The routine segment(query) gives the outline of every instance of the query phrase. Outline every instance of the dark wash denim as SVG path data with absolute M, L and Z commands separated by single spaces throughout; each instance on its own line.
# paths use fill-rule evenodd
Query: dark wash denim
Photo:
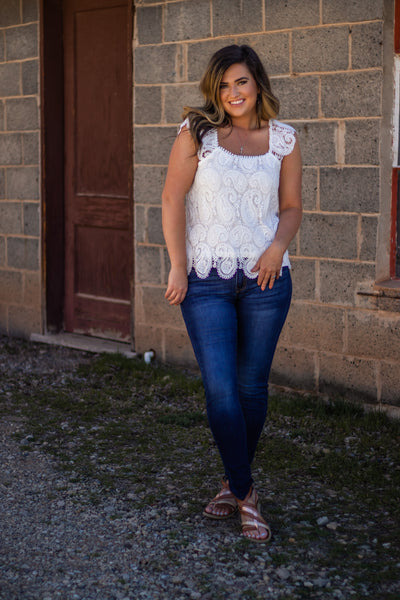
M 278 340 L 290 306 L 292 287 L 289 267 L 284 267 L 281 276 L 276 280 L 272 289 L 266 288 L 263 292 L 257 284 L 257 279 L 248 279 L 240 269 L 233 278 L 226 280 L 219 277 L 214 268 L 206 279 L 200 279 L 193 269 L 188 277 L 188 292 L 181 306 L 183 316 L 201 372 L 205 389 L 209 424 L 220 453 L 231 490 L 239 499 L 244 499 L 252 485 L 251 466 L 267 413 L 268 397 L 268 380 L 272 361 Z

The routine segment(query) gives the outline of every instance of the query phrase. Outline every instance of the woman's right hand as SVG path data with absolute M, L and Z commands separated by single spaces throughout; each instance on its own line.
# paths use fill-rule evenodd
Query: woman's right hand
M 165 295 L 166 300 L 168 300 L 170 305 L 178 305 L 182 303 L 186 295 L 188 286 L 188 279 L 187 275 L 186 266 L 182 267 L 171 267 L 168 279 L 168 284 L 167 289 Z

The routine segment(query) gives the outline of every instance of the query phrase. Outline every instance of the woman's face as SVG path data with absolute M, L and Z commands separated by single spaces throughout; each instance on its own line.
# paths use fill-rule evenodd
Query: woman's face
M 259 89 L 255 80 L 245 63 L 235 63 L 225 71 L 220 84 L 220 99 L 224 109 L 233 119 L 248 116 L 256 116 L 256 108 L 257 96 Z

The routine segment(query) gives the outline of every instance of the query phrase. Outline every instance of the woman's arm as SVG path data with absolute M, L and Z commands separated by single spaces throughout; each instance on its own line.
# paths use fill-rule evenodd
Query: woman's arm
M 181 303 L 186 295 L 187 287 L 186 249 L 185 236 L 186 231 L 185 210 L 185 197 L 192 184 L 198 165 L 197 151 L 189 130 L 183 129 L 174 142 L 170 156 L 167 175 L 162 197 L 162 221 L 164 235 L 170 259 L 171 265 L 165 297 L 171 305 L 177 305 Z
M 280 175 L 279 198 L 280 211 L 278 228 L 273 242 L 261 256 L 252 270 L 254 272 L 259 271 L 258 279 L 257 281 L 263 291 L 268 284 L 270 290 L 273 286 L 275 279 L 279 277 L 284 254 L 300 226 L 302 214 L 301 187 L 302 166 L 300 149 L 297 139 L 293 151 L 288 155 L 283 158 Z

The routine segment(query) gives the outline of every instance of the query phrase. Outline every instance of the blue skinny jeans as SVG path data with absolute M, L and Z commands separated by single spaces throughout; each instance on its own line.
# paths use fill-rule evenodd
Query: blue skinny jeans
M 226 280 L 219 277 L 214 268 L 206 279 L 200 279 L 193 269 L 188 277 L 188 291 L 181 308 L 185 322 L 201 372 L 206 394 L 207 412 L 210 427 L 221 456 L 230 487 L 235 496 L 241 499 L 245 498 L 252 484 L 251 465 L 267 414 L 268 398 L 268 380 L 275 349 L 290 306 L 292 287 L 289 267 L 284 267 L 281 276 L 276 280 L 272 289 L 266 288 L 263 292 L 257 284 L 257 279 L 249 279 L 239 269 L 233 278 Z

